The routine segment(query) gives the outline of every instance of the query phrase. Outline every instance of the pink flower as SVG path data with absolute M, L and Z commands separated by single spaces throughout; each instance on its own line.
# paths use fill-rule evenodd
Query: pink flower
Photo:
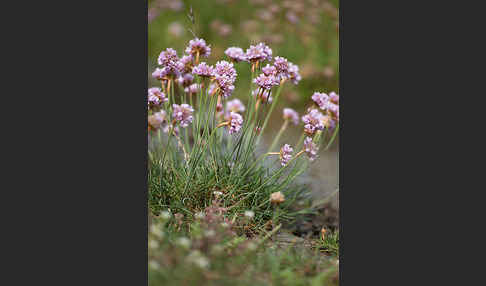
M 153 130 L 155 130 L 159 129 L 166 119 L 166 112 L 162 110 L 150 116 L 148 116 L 148 123 L 149 127 Z
M 304 141 L 304 150 L 307 155 L 308 156 L 310 161 L 312 161 L 316 159 L 317 155 L 318 148 L 317 148 L 316 144 L 312 142 L 312 138 L 310 137 L 306 137 L 306 138 Z
M 243 112 L 245 111 L 245 107 L 242 102 L 238 99 L 233 99 L 235 100 L 228 101 L 226 104 L 226 110 L 232 112 Z
M 201 63 L 193 68 L 192 72 L 197 75 L 204 77 L 211 77 L 213 74 L 213 67 L 208 65 L 204 62 L 201 62 Z
M 311 109 L 310 112 L 302 117 L 302 121 L 304 122 L 304 132 L 308 134 L 308 135 L 312 135 L 318 130 L 322 130 L 324 129 L 323 118 L 323 114 L 316 109 Z
M 232 111 L 229 115 L 229 119 L 230 125 L 229 134 L 237 133 L 241 129 L 243 122 L 243 118 L 240 114 L 233 112 Z
M 209 45 L 207 45 L 204 39 L 194 38 L 196 39 L 190 40 L 190 41 L 188 46 L 185 51 L 186 54 L 189 54 L 193 56 L 193 57 L 197 55 L 198 51 L 200 56 L 209 57 L 210 53 L 211 53 L 211 49 Z
M 285 167 L 292 158 L 292 155 L 293 149 L 289 144 L 285 144 L 282 148 L 281 147 L 280 154 L 281 165 Z
M 289 65 L 288 60 L 282 57 L 275 57 L 274 60 L 274 65 L 276 69 L 276 72 L 278 76 L 280 79 L 287 78 L 289 77 Z
M 177 104 L 173 104 L 173 117 L 178 121 L 179 121 L 181 127 L 186 127 L 191 123 L 192 123 L 193 118 L 192 114 L 194 110 L 191 106 L 187 104 L 183 104 L 179 105 Z
M 274 76 L 272 75 L 268 75 L 268 76 L 263 73 L 258 76 L 258 77 L 254 79 L 254 83 L 258 85 L 261 89 L 268 90 L 272 88 L 274 86 L 278 85 L 279 83 L 278 79 Z
M 299 73 L 299 69 L 298 66 L 293 64 L 294 63 L 289 62 L 288 64 L 289 68 L 288 69 L 289 75 L 289 79 L 291 80 L 293 84 L 298 84 L 298 83 L 301 79 L 301 77 Z
M 283 111 L 283 116 L 284 120 L 290 120 L 292 121 L 294 125 L 298 125 L 299 121 L 299 117 L 298 113 L 294 110 L 290 108 L 284 108 Z
M 194 76 L 192 74 L 188 73 L 185 74 L 180 76 L 177 80 L 177 81 L 181 86 L 186 87 L 190 86 L 192 83 L 194 79 Z
M 173 49 L 171 47 L 160 53 L 158 60 L 159 65 L 164 66 L 168 66 L 172 65 L 176 62 L 178 61 L 177 52 Z
M 161 90 L 160 88 L 153 87 L 149 89 L 148 90 L 148 101 L 149 107 L 158 106 L 162 103 L 163 103 L 169 100 Z
M 195 83 L 193 84 L 192 84 L 184 89 L 185 92 L 191 94 L 196 94 L 199 90 L 199 85 Z
M 226 48 L 225 54 L 232 60 L 236 62 L 245 61 L 246 59 L 246 55 L 242 49 L 238 47 L 231 47 L 227 49 Z
M 311 97 L 314 102 L 318 105 L 320 109 L 325 110 L 327 110 L 329 101 L 329 97 L 327 94 L 323 93 L 315 92 Z
M 246 51 L 246 59 L 251 62 L 254 62 L 266 60 L 271 61 L 272 57 L 272 50 L 267 46 L 263 43 L 260 43 L 255 46 L 251 45 Z

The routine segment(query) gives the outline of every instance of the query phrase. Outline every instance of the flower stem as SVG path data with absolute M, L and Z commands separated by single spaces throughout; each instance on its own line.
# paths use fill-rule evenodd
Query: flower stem
M 268 150 L 268 151 L 272 151 L 275 146 L 278 142 L 281 136 L 286 129 L 289 121 L 286 119 L 283 124 L 277 135 L 274 139 Z

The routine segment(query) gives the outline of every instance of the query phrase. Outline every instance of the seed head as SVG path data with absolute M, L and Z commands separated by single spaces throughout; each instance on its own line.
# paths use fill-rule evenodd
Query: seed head
M 277 205 L 284 202 L 285 200 L 285 198 L 283 194 L 279 191 L 280 192 L 275 192 L 270 195 L 270 200 L 272 204 Z

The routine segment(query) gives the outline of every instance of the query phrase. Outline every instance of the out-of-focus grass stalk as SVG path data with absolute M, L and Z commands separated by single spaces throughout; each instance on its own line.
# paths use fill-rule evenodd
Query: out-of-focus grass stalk
M 272 152 L 274 147 L 275 147 L 277 143 L 278 143 L 281 136 L 286 129 L 288 125 L 289 120 L 287 118 L 284 122 L 277 135 L 274 139 L 267 152 Z M 257 142 L 258 144 L 258 141 Z
M 283 87 L 285 80 L 282 80 L 276 92 L 275 98 L 274 99 L 272 103 L 269 111 L 266 115 L 266 117 L 262 127 L 261 132 L 256 142 L 258 144 L 260 140 L 261 136 L 263 133 L 274 109 L 278 102 L 279 96 Z

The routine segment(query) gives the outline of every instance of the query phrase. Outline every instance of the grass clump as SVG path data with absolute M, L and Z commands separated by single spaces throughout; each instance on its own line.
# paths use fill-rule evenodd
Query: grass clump
M 290 125 L 298 126 L 300 121 L 298 113 L 289 108 L 284 109 L 282 127 L 267 151 L 258 156 L 257 148 L 284 84 L 298 84 L 301 78 L 298 67 L 282 57 L 273 57 L 271 49 L 263 43 L 252 46 L 246 52 L 236 47 L 227 53 L 229 61 L 220 60 L 213 67 L 202 60 L 212 52 L 210 46 L 202 39 L 194 38 L 185 50 L 185 55 L 179 58 L 176 51 L 170 48 L 162 51 L 158 59 L 159 66 L 152 75 L 160 81 L 161 88 L 154 87 L 148 90 L 149 167 L 148 181 L 149 193 L 149 207 L 154 215 L 166 210 L 183 215 L 185 222 L 193 221 L 195 214 L 209 206 L 214 199 L 218 199 L 228 216 L 235 218 L 250 210 L 255 216 L 249 233 L 258 233 L 265 226 L 278 224 L 289 220 L 306 210 L 297 211 L 291 207 L 296 200 L 303 201 L 307 199 L 304 188 L 293 185 L 294 179 L 305 171 L 308 163 L 316 158 L 319 145 L 327 141 L 327 149 L 338 132 L 339 96 L 331 91 L 329 95 L 317 92 L 312 96 L 313 104 L 302 118 L 304 125 L 302 135 L 293 149 L 288 143 L 275 150 L 282 135 Z M 228 100 L 234 90 L 237 74 L 234 65 L 248 66 L 252 74 L 246 107 L 239 99 Z

